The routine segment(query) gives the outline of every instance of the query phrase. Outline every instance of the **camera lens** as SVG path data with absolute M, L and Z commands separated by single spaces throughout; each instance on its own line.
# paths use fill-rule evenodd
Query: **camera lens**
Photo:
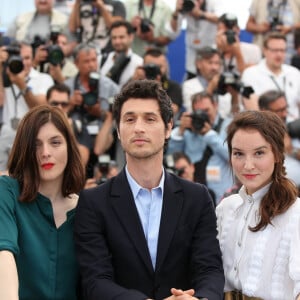
M 201 131 L 201 130 L 204 126 L 205 122 L 210 123 L 209 118 L 206 112 L 201 110 L 196 110 L 195 112 L 191 114 L 192 121 L 192 125 L 193 129 L 197 131 Z
M 48 61 L 53 65 L 58 65 L 62 63 L 64 59 L 64 54 L 61 48 L 57 45 L 52 45 L 47 48 L 48 54 Z
M 84 104 L 90 106 L 95 105 L 97 103 L 98 99 L 98 94 L 93 92 L 88 92 L 82 95 Z
M 182 12 L 191 12 L 193 10 L 194 6 L 195 6 L 194 1 L 190 0 L 184 0 L 182 8 Z
M 21 57 L 17 56 L 11 56 L 8 60 L 8 65 L 9 69 L 13 74 L 17 74 L 21 72 L 24 68 L 24 65 Z
M 155 80 L 157 76 L 161 74 L 160 69 L 160 67 L 158 65 L 154 64 L 147 64 L 143 66 L 143 70 L 144 68 L 146 78 L 150 80 Z

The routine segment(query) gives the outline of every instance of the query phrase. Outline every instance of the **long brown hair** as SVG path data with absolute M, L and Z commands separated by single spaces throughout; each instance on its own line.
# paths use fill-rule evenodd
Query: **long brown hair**
M 232 147 L 232 140 L 236 132 L 240 129 L 253 129 L 259 132 L 264 139 L 271 145 L 275 160 L 274 170 L 272 176 L 272 183 L 266 195 L 262 199 L 260 206 L 260 219 L 257 225 L 249 230 L 255 232 L 265 228 L 268 224 L 272 224 L 272 219 L 276 216 L 285 212 L 295 202 L 298 192 L 296 186 L 286 177 L 286 173 L 284 165 L 284 136 L 286 133 L 286 128 L 283 122 L 275 113 L 267 111 L 246 111 L 237 114 L 227 129 L 227 142 L 231 163 Z
M 30 202 L 35 200 L 38 192 L 40 181 L 36 151 L 36 138 L 41 127 L 47 123 L 52 123 L 60 132 L 66 140 L 67 146 L 68 160 L 65 168 L 62 185 L 62 194 L 65 197 L 73 193 L 77 193 L 83 188 L 85 180 L 85 173 L 75 137 L 66 116 L 60 109 L 46 105 L 41 105 L 31 109 L 23 118 L 18 127 L 13 146 L 8 161 L 8 171 L 10 176 L 17 179 L 20 185 L 20 195 L 19 200 L 23 202 Z

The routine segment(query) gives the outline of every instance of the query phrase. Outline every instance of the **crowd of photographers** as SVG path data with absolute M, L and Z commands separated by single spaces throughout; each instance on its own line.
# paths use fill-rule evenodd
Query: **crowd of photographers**
M 173 101 L 174 126 L 166 152 L 166 158 L 187 156 L 187 167 L 191 165 L 193 176 L 187 176 L 184 168 L 178 169 L 170 159 L 165 160 L 166 167 L 173 172 L 192 180 L 206 184 L 217 204 L 228 189 L 236 183 L 232 177 L 229 168 L 227 147 L 224 143 L 227 125 L 236 112 L 247 109 L 270 109 L 273 103 L 260 107 L 265 93 L 274 93 L 286 102 L 283 108 L 272 109 L 276 113 L 285 113 L 283 120 L 287 125 L 290 138 L 286 151 L 288 175 L 299 184 L 294 174 L 300 163 L 300 125 L 299 119 L 300 97 L 300 71 L 290 63 L 299 61 L 299 54 L 300 7 L 295 0 L 252 1 L 246 29 L 254 35 L 254 43 L 241 42 L 237 17 L 225 11 L 221 0 L 177 0 L 174 11 L 163 1 L 149 0 L 74 0 L 72 8 L 67 7 L 66 1 L 35 0 L 35 10 L 16 17 L 6 33 L 1 36 L 0 49 L 0 109 L 1 130 L 0 135 L 0 170 L 5 170 L 8 156 L 19 121 L 29 109 L 47 101 L 51 105 L 61 107 L 68 116 L 75 133 L 83 160 L 87 168 L 87 187 L 101 183 L 121 169 L 125 162 L 124 155 L 118 140 L 111 112 L 113 98 L 129 80 L 153 79 L 160 82 Z M 166 56 L 167 46 L 181 33 L 183 20 L 186 20 L 185 50 L 185 78 L 181 84 L 170 79 L 170 67 Z

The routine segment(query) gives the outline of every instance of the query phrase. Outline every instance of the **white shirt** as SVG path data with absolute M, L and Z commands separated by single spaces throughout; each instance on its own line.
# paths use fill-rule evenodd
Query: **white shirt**
M 186 111 L 191 112 L 192 110 L 192 96 L 196 93 L 198 93 L 203 91 L 207 88 L 203 87 L 203 86 L 198 77 L 194 77 L 194 78 L 184 81 L 182 85 L 183 101 L 183 106 L 185 107 Z M 228 117 L 231 113 L 231 96 L 228 92 L 224 95 L 218 95 L 218 111 L 223 118 Z
M 133 53 L 132 49 L 129 49 L 128 52 L 127 56 L 130 56 L 130 60 L 129 62 L 124 69 L 120 78 L 118 85 L 121 87 L 129 81 L 133 75 L 137 67 L 143 65 L 143 58 L 138 55 L 135 53 Z M 109 71 L 114 64 L 115 51 L 114 51 L 108 54 L 108 56 L 100 71 L 102 75 L 106 76 Z
M 14 86 L 5 88 L 5 98 L 3 106 L 3 123 L 11 128 L 11 119 L 15 117 L 20 119 L 28 112 L 29 108 L 24 97 L 20 93 L 19 89 L 16 85 L 12 85 Z M 39 72 L 32 68 L 31 69 L 28 76 L 29 80 L 27 86 L 31 88 L 32 93 L 35 95 L 39 95 L 43 94 L 46 95 L 48 88 L 52 86 L 54 82 L 51 76 L 47 74 Z M 13 93 L 12 88 L 13 88 L 18 99 L 16 101 Z
M 276 75 L 269 70 L 266 64 L 265 58 L 258 64 L 250 67 L 244 70 L 242 77 L 242 81 L 245 86 L 252 86 L 255 92 L 258 96 L 270 90 L 279 90 L 279 89 L 285 93 L 289 108 L 288 109 L 289 114 L 294 118 L 299 118 L 300 92 L 300 71 L 296 68 L 292 66 L 285 64 L 282 65 L 282 70 L 280 74 Z
M 188 13 L 184 14 L 179 14 L 178 23 L 177 34 L 179 34 L 181 30 L 183 20 L 186 19 L 186 26 L 185 43 L 186 47 L 185 64 L 186 71 L 188 71 L 196 74 L 196 68 L 195 64 L 196 54 L 197 50 L 205 46 L 211 46 L 215 45 L 215 39 L 217 31 L 217 24 L 209 21 L 205 19 L 198 19 L 189 15 Z M 224 10 L 223 6 L 222 1 L 216 0 L 206 0 L 206 11 L 215 14 L 218 18 L 223 14 Z
M 247 195 L 243 186 L 239 193 L 230 196 L 222 200 L 216 209 L 218 225 L 218 236 L 223 256 L 223 262 L 225 277 L 225 286 L 224 291 L 240 290 L 245 294 L 249 296 L 258 297 L 267 300 L 290 300 L 295 299 L 300 292 L 300 201 L 298 197 L 296 201 L 285 213 L 275 217 L 272 221 L 272 225 L 268 225 L 265 229 L 257 232 L 252 232 L 248 229 L 248 225 L 252 227 L 257 224 L 259 206 L 262 198 L 269 189 L 270 184 L 255 192 L 252 196 Z

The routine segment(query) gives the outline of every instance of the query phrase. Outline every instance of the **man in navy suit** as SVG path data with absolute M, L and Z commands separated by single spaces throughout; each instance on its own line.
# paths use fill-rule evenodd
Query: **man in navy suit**
M 83 291 L 87 300 L 133 300 L 156 299 L 179 300 L 206 298 L 210 300 L 223 300 L 224 275 L 216 228 L 216 219 L 212 201 L 207 190 L 203 185 L 186 181 L 165 171 L 162 164 L 164 148 L 172 127 L 172 116 L 171 100 L 158 82 L 148 80 L 132 81 L 115 97 L 113 113 L 117 125 L 118 135 L 126 155 L 126 165 L 120 174 L 98 187 L 81 192 L 75 220 L 75 242 L 82 278 Z

